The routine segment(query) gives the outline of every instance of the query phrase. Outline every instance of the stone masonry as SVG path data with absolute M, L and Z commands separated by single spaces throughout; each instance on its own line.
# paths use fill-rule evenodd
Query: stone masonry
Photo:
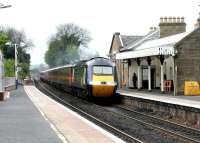
M 186 31 L 186 22 L 185 24 L 184 19 L 183 17 L 179 18 L 181 17 L 161 17 L 160 20 L 160 25 L 159 23 L 160 31 L 160 38 L 166 37 L 169 36 L 176 34 L 181 33 Z
M 178 93 L 183 93 L 184 89 L 184 81 L 198 81 L 200 84 L 200 28 L 197 28 L 191 33 L 187 36 L 175 46 L 178 52 L 177 56 L 175 58 L 175 64 L 177 67 L 177 89 Z

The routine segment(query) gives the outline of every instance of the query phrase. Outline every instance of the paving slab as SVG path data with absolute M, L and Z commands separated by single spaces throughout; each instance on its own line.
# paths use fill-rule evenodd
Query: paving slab
M 110 133 L 99 127 L 93 123 L 82 117 L 75 112 L 55 101 L 39 91 L 38 89 L 33 86 L 25 86 L 24 88 L 28 95 L 37 107 L 47 119 L 57 130 L 60 134 L 60 135 L 64 137 L 63 141 L 65 142 L 76 143 L 116 143 L 114 142 L 120 143 L 124 143 L 124 141 L 115 136 Z
M 0 101 L 0 143 L 60 143 L 62 142 L 58 137 L 49 124 L 43 117 L 36 107 L 34 105 L 26 94 L 23 87 L 19 86 L 20 87 L 16 90 L 11 92 L 10 94 L 10 98 L 4 101 Z

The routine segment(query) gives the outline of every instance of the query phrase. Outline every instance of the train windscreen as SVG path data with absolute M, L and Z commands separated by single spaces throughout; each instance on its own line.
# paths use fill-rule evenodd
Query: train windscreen
M 109 66 L 93 66 L 93 74 L 102 75 L 109 75 L 113 74 L 113 68 Z

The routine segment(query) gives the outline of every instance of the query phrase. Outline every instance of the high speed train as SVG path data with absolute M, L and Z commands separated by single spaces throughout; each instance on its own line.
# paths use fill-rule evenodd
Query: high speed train
M 40 73 L 40 79 L 50 84 L 69 92 L 73 93 L 74 95 L 81 96 L 86 96 L 90 98 L 95 97 L 102 98 L 113 97 L 115 94 L 117 86 L 117 82 L 116 69 L 115 64 L 108 59 L 106 58 L 101 57 L 97 57 L 86 61 L 81 61 L 76 64 L 72 65 L 67 65 L 47 70 Z

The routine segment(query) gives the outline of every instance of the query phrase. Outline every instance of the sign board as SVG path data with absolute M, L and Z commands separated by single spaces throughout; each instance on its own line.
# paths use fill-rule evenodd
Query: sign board
M 174 49 L 175 48 L 167 47 L 160 47 L 159 50 L 159 55 L 174 55 L 175 54 Z
M 188 96 L 193 95 L 200 95 L 200 86 L 198 82 L 199 81 L 185 81 L 184 88 L 184 95 Z

